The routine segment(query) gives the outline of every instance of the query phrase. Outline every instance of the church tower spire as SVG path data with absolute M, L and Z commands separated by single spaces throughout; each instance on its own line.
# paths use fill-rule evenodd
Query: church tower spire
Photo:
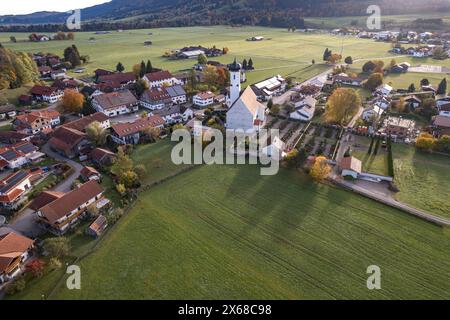
M 227 98 L 227 103 L 228 107 L 231 107 L 239 97 L 240 96 L 241 88 L 241 64 L 237 63 L 236 58 L 235 58 L 233 63 L 228 65 L 228 69 L 230 73 L 230 83 L 229 94 Z

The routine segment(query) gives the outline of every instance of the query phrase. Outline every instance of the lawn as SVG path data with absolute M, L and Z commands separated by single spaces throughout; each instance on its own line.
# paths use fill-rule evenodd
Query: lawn
M 369 200 L 332 187 L 313 184 L 308 177 L 283 170 L 277 176 L 260 177 L 258 167 L 240 166 L 203 166 L 164 183 L 142 194 L 135 207 L 100 244 L 97 251 L 80 262 L 83 277 L 81 291 L 70 291 L 61 285 L 50 299 L 283 299 L 363 299 L 390 299 L 450 298 L 448 271 L 450 267 L 449 237 L 441 228 Z M 369 291 L 366 287 L 366 267 L 374 264 L 380 266 L 382 271 L 382 291 Z
M 212 27 L 164 28 L 141 30 L 130 30 L 102 35 L 97 35 L 92 32 L 77 32 L 74 41 L 52 41 L 45 43 L 34 43 L 26 41 L 28 33 L 18 33 L 14 35 L 20 41 L 16 43 L 9 42 L 10 33 L 0 33 L 0 41 L 5 47 L 28 52 L 51 52 L 62 56 L 64 49 L 73 43 L 76 44 L 81 54 L 90 56 L 90 62 L 86 67 L 89 74 L 98 68 L 114 69 L 119 61 L 123 63 L 127 70 L 131 70 L 132 66 L 142 60 L 150 59 L 154 66 L 174 72 L 191 68 L 195 61 L 191 60 L 182 60 L 174 61 L 161 57 L 165 51 L 191 45 L 216 46 L 220 48 L 227 47 L 231 50 L 228 55 L 212 59 L 225 63 L 230 63 L 236 56 L 239 60 L 252 58 L 256 70 L 248 73 L 248 84 L 252 83 L 277 74 L 298 76 L 300 80 L 305 80 L 304 73 L 309 77 L 324 70 L 324 65 L 311 66 L 311 60 L 315 60 L 317 64 L 321 63 L 325 46 L 336 52 L 342 52 L 343 56 L 350 55 L 355 59 L 388 56 L 389 44 L 381 43 L 375 44 L 372 40 L 332 36 L 326 33 L 313 33 L 289 32 L 285 29 L 254 27 L 241 27 L 218 26 Z M 256 35 L 264 36 L 267 40 L 259 42 L 249 42 L 244 39 Z M 143 46 L 145 40 L 153 40 L 153 46 Z M 74 74 L 75 77 L 85 76 Z M 89 41 L 93 37 L 96 41 Z
M 381 143 L 376 155 L 372 152 L 369 156 L 368 151 L 370 146 L 371 140 L 370 138 L 359 136 L 355 136 L 356 142 L 354 142 L 360 146 L 353 149 L 352 154 L 354 156 L 362 161 L 362 170 L 365 172 L 382 175 L 388 175 L 387 166 L 387 154 L 386 149 L 381 148 Z M 374 150 L 376 144 L 374 142 Z
M 450 157 L 440 155 L 417 152 L 414 147 L 401 144 L 393 144 L 394 167 L 396 176 L 395 181 L 400 190 L 397 196 L 398 200 L 413 206 L 445 217 L 450 218 L 450 203 L 447 193 L 450 188 Z

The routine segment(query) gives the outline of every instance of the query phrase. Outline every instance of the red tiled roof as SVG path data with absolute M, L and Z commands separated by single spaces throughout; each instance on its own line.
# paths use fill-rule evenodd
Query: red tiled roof
M 113 131 L 120 137 L 128 136 L 136 133 L 144 131 L 147 127 L 157 127 L 165 124 L 165 121 L 159 116 L 155 115 L 144 119 L 139 119 L 132 123 L 118 123 L 112 127 Z
M 50 145 L 57 149 L 62 150 L 67 152 L 71 150 L 81 141 L 86 137 L 86 134 L 74 129 L 68 128 L 63 126 L 56 129 L 52 137 L 49 141 Z
M 202 100 L 205 100 L 210 99 L 215 97 L 215 94 L 211 92 L 207 91 L 209 92 L 201 92 L 196 95 L 198 97 Z
M 27 251 L 33 246 L 34 242 L 33 240 L 13 232 L 11 232 L 5 235 L 0 236 L 0 274 L 6 271 L 6 270 L 11 263 L 15 259 L 20 256 Z
M 125 84 L 136 80 L 136 75 L 132 72 L 128 72 L 126 73 L 115 73 L 111 74 L 101 75 L 98 78 L 98 83 L 116 83 Z
M 151 82 L 156 81 L 161 81 L 173 78 L 173 75 L 168 71 L 159 71 L 157 72 L 149 73 L 144 76 Z
M 31 90 L 30 92 L 35 95 L 48 96 L 57 91 L 58 90 L 57 88 L 44 86 L 35 85 Z
M 343 169 L 352 170 L 358 173 L 361 173 L 362 168 L 362 164 L 360 160 L 354 157 L 346 157 L 341 160 L 340 168 Z
M 123 91 L 117 92 L 107 93 L 94 97 L 94 100 L 104 109 L 111 109 L 116 108 L 122 106 L 137 105 L 138 101 L 134 95 L 128 89 Z
M 117 156 L 112 152 L 108 150 L 100 148 L 95 148 L 91 153 L 90 155 L 93 160 L 100 161 L 102 160 L 104 156 L 108 155 L 112 157 L 113 157 Z
M 99 172 L 94 168 L 89 166 L 85 166 L 81 171 L 80 173 L 83 177 L 88 178 L 93 175 L 99 175 Z
M 56 200 L 43 207 L 40 211 L 49 223 L 53 225 L 57 221 L 71 212 L 75 210 L 93 198 L 101 196 L 104 190 L 96 181 L 90 181 L 73 190 Z
M 43 191 L 33 200 L 29 207 L 30 208 L 35 211 L 37 211 L 46 205 L 62 197 L 65 193 L 61 192 Z
M 92 123 L 97 121 L 97 122 L 101 123 L 110 119 L 102 112 L 98 112 L 91 115 L 75 120 L 63 125 L 65 127 L 77 130 L 83 132 L 87 126 L 88 126 Z

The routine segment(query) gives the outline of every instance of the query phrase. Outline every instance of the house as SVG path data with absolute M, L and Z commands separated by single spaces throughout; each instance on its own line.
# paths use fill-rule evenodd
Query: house
M 387 97 L 383 96 L 376 97 L 372 102 L 373 104 L 374 105 L 384 110 L 385 110 L 389 107 L 391 103 L 389 99 Z
M 59 80 L 54 81 L 54 83 L 50 86 L 56 88 L 63 91 L 67 89 L 73 90 L 78 92 L 78 84 L 75 80 L 67 79 L 63 80 L 57 79 Z
M 173 103 L 172 99 L 165 87 L 155 87 L 145 91 L 140 98 L 140 102 L 141 106 L 147 109 L 154 110 L 163 109 L 161 108 L 170 107 Z
M 153 115 L 145 119 L 140 118 L 135 121 L 131 123 L 118 123 L 112 126 L 112 133 L 111 138 L 117 143 L 122 145 L 131 144 L 138 144 L 141 138 L 142 134 L 146 129 L 150 127 L 163 128 L 165 123 L 165 122 L 159 115 Z
M 384 112 L 384 109 L 379 107 L 378 105 L 374 105 L 372 106 L 367 108 L 363 111 L 362 115 L 362 119 L 367 122 L 368 122 L 374 119 L 379 119 Z
M 173 104 L 183 104 L 187 102 L 187 98 L 186 93 L 182 86 L 180 85 L 173 85 L 175 86 L 167 87 L 166 90 L 169 95 L 171 99 Z
M 53 104 L 59 101 L 63 98 L 64 94 L 64 91 L 58 89 L 53 87 L 34 85 L 30 91 L 31 95 L 32 95 L 33 99 L 39 102 L 45 102 Z
M 264 37 L 260 36 L 254 36 L 252 37 L 247 39 L 247 41 L 263 41 L 264 39 Z
M 443 105 L 450 104 L 450 95 L 444 95 L 440 96 L 436 96 L 436 105 L 439 110 Z
M 41 78 L 49 78 L 51 76 L 52 68 L 46 65 L 42 66 L 40 66 L 38 67 L 38 71 L 40 75 Z
M 152 115 L 156 115 L 160 117 L 164 120 L 167 125 L 171 125 L 185 121 L 189 120 L 189 119 L 193 118 L 194 114 L 194 112 L 192 109 L 183 107 L 179 105 L 175 105 L 170 107 L 158 110 L 156 110 L 151 113 Z
M 269 157 L 273 157 L 277 152 L 278 155 L 278 159 L 281 159 L 286 156 L 286 152 L 283 150 L 287 149 L 285 144 L 279 137 L 275 137 L 274 139 L 269 138 L 267 142 L 267 147 L 266 145 L 263 149 L 262 147 L 262 153 Z
M 158 72 L 154 72 L 146 74 L 143 78 L 148 84 L 150 88 L 160 87 L 165 86 L 173 86 L 180 83 L 178 81 L 169 71 L 156 71 Z
M 8 167 L 12 169 L 16 169 L 21 167 L 29 163 L 37 162 L 41 160 L 45 157 L 44 153 L 38 151 L 38 148 L 29 142 L 27 141 L 22 141 L 10 146 L 5 147 L 0 149 L 0 158 L 6 162 Z
M 96 111 L 103 113 L 109 117 L 113 117 L 138 111 L 138 107 L 139 103 L 135 96 L 128 90 L 121 91 L 103 94 L 97 96 L 92 99 L 92 105 Z
M 206 53 L 202 50 L 193 50 L 191 51 L 187 51 L 178 53 L 177 56 L 178 58 L 183 59 L 197 59 L 199 55 L 203 55 Z
M 101 148 L 96 148 L 91 151 L 90 156 L 91 160 L 95 165 L 99 167 L 108 166 L 113 164 L 116 157 L 116 154 L 108 150 Z
M 104 72 L 105 70 L 101 71 L 97 69 L 96 75 L 96 83 L 100 84 L 109 85 L 115 89 L 120 90 L 125 88 L 136 81 L 136 76 L 134 72 L 118 73 L 109 73 L 109 71 Z M 97 75 L 98 71 L 99 75 Z
M 17 114 L 17 110 L 15 106 L 11 104 L 7 103 L 8 104 L 2 105 L 0 107 L 0 120 L 2 120 L 8 118 L 14 118 Z
M 98 112 L 87 116 L 83 116 L 82 118 L 66 123 L 62 126 L 73 129 L 77 130 L 81 132 L 85 132 L 86 127 L 90 125 L 95 122 L 99 123 L 101 128 L 105 130 L 109 129 L 111 126 L 110 120 L 107 115 L 101 112 Z
M 421 101 L 417 96 L 413 95 L 409 95 L 405 97 L 404 98 L 405 104 L 411 109 L 415 109 L 419 107 L 421 103 Z
M 444 135 L 450 135 L 450 117 L 443 115 L 438 115 L 433 118 L 432 122 L 432 126 L 433 134 L 436 136 L 440 137 Z
M 30 134 L 34 135 L 40 132 L 45 131 L 60 124 L 60 116 L 59 112 L 52 110 L 45 110 L 41 111 L 34 111 L 27 113 L 18 115 L 13 122 L 13 126 L 16 131 L 26 134 Z
M 88 166 L 86 166 L 81 170 L 80 175 L 83 181 L 87 182 L 92 180 L 99 181 L 101 180 L 101 175 L 95 168 Z
M 402 62 L 404 63 L 393 65 L 395 66 L 391 67 L 390 71 L 394 73 L 404 73 L 408 71 L 408 69 L 412 66 L 408 63 L 406 62 Z
M 96 238 L 100 237 L 101 235 L 108 226 L 108 223 L 106 217 L 102 215 L 99 215 L 95 221 L 90 225 L 86 232 L 87 234 Z
M 34 241 L 26 237 L 13 232 L 8 233 L 0 236 L 0 283 L 4 283 L 13 279 L 23 271 L 22 268 L 31 255 L 31 252 L 34 247 Z
M 66 76 L 65 70 L 61 69 L 57 70 L 55 70 L 50 73 L 51 78 L 54 80 L 60 79 L 64 79 Z
M 259 100 L 265 101 L 269 99 L 273 96 L 285 91 L 286 89 L 286 80 L 279 75 L 266 79 L 256 84 L 252 84 L 251 87 Z
M 19 170 L 19 171 L 12 173 L 0 181 L 0 207 L 8 210 L 12 210 L 16 209 L 19 204 L 23 201 L 26 193 L 31 189 L 32 185 L 30 179 L 32 175 L 29 171 Z
M 390 116 L 384 120 L 383 127 L 384 131 L 387 135 L 391 135 L 395 139 L 397 138 L 404 139 L 408 137 L 410 133 L 414 130 L 415 126 L 415 121 L 413 120 Z
M 214 104 L 214 100 L 215 94 L 210 91 L 206 91 L 208 92 L 201 92 L 197 94 L 193 97 L 193 104 L 199 107 L 204 108 L 213 104 Z
M 54 201 L 60 198 L 65 194 L 64 192 L 60 192 L 50 191 L 47 190 L 42 192 L 37 196 L 35 197 L 29 206 L 29 208 L 33 210 L 35 212 L 39 211 L 41 208 Z
M 393 87 L 387 84 L 382 84 L 376 89 L 375 93 L 382 96 L 387 97 L 393 91 Z
M 296 103 L 295 104 L 294 111 L 290 114 L 290 118 L 292 119 L 304 121 L 310 121 L 313 117 L 315 112 L 317 100 L 310 96 L 307 96 L 302 100 Z
M 75 129 L 72 129 L 64 126 L 60 126 L 62 127 L 57 128 L 49 141 L 50 148 L 55 151 L 64 156 L 69 158 L 73 158 L 79 155 L 81 150 L 82 150 L 91 143 L 88 141 L 86 134 Z
M 447 117 L 450 117 L 450 110 L 446 111 L 447 110 L 441 110 L 439 113 L 439 115 Z
M 338 74 L 340 75 L 336 75 L 333 79 L 334 83 L 338 83 L 338 84 L 350 86 L 361 87 L 364 80 L 364 79 L 356 77 L 349 77 L 348 75 L 344 74 Z
M 15 131 L 0 131 L 0 143 L 7 144 L 13 144 L 17 142 L 26 141 L 30 141 L 32 136 L 32 135 L 22 133 Z
M 24 106 L 28 106 L 32 104 L 33 104 L 33 97 L 30 95 L 20 95 L 18 100 L 20 105 Z
M 265 106 L 258 101 L 256 96 L 251 87 L 247 87 L 242 94 L 231 106 L 227 114 L 227 118 L 226 129 L 252 131 L 254 130 L 259 131 L 264 125 L 266 121 Z
M 341 176 L 345 178 L 357 179 L 358 177 L 362 172 L 362 164 L 361 160 L 351 156 L 352 157 L 344 157 L 341 161 L 339 165 L 339 166 L 341 170 Z
M 59 235 L 65 234 L 74 224 L 86 214 L 87 210 L 91 205 L 95 205 L 100 209 L 98 205 L 103 198 L 104 189 L 95 181 L 90 181 L 65 194 L 61 197 L 41 208 L 37 213 L 39 221 L 53 233 Z

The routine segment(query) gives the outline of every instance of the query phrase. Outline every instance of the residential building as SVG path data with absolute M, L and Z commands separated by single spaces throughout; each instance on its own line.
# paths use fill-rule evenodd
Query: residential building
M 90 144 L 86 134 L 75 129 L 73 129 L 63 126 L 61 126 L 55 130 L 49 142 L 51 149 L 68 158 L 73 158 L 79 155 L 82 150 Z
M 10 146 L 5 147 L 0 149 L 0 159 L 6 161 L 8 167 L 12 169 L 16 169 L 21 167 L 28 163 L 37 162 L 44 158 L 45 154 L 38 151 L 38 148 L 31 143 L 27 141 L 22 141 Z
M 14 118 L 17 114 L 17 108 L 13 105 L 8 103 L 4 105 L 1 105 L 0 108 L 0 120 L 2 120 L 8 118 Z
M 151 110 L 155 110 L 162 109 L 166 107 L 170 107 L 173 103 L 171 97 L 164 87 L 155 87 L 145 91 L 140 98 L 140 102 L 141 106 L 147 109 Z
M 16 277 L 23 272 L 22 268 L 31 255 L 34 244 L 33 240 L 13 232 L 11 232 L 0 236 L 0 283 L 4 283 L 14 279 Z
M 362 115 L 362 119 L 368 122 L 374 119 L 379 119 L 384 112 L 384 109 L 379 107 L 378 105 L 374 105 L 372 106 L 367 108 L 363 111 Z
M 23 201 L 26 193 L 30 190 L 32 186 L 30 178 L 33 176 L 29 171 L 19 170 L 19 171 L 12 173 L 0 181 L 0 207 L 8 210 L 12 210 L 16 209 L 19 204 Z
M 172 86 L 180 83 L 178 81 L 169 71 L 156 71 L 158 72 L 154 72 L 146 74 L 143 78 L 148 84 L 150 88 L 153 88 L 165 86 Z
M 438 115 L 433 118 L 432 123 L 432 127 L 434 135 L 440 137 L 444 135 L 450 135 L 450 117 L 449 117 L 445 115 Z
M 86 214 L 88 207 L 95 204 L 98 209 L 102 209 L 98 206 L 103 198 L 104 189 L 95 181 L 90 181 L 82 185 L 67 193 L 61 197 L 41 208 L 37 213 L 39 221 L 49 229 L 53 233 L 59 235 L 65 234 L 74 224 Z
M 364 80 L 364 79 L 357 77 L 351 77 L 346 74 L 341 74 L 337 75 L 333 78 L 334 82 L 342 85 L 350 86 L 361 87 Z
M 116 154 L 108 150 L 101 148 L 96 148 L 91 151 L 90 156 L 91 160 L 96 166 L 100 167 L 112 165 L 116 157 Z
M 291 114 L 290 112 L 290 118 L 292 119 L 304 121 L 311 121 L 314 116 L 317 100 L 311 96 L 307 96 L 302 100 L 296 103 L 295 102 L 294 110 Z
M 349 157 L 344 157 L 341 161 L 339 166 L 341 170 L 341 173 L 342 177 L 346 178 L 357 179 L 362 172 L 362 161 L 356 158 L 351 156 Z
M 177 105 L 176 105 L 159 110 L 155 110 L 150 114 L 159 116 L 164 120 L 167 125 L 171 125 L 189 120 L 190 119 L 194 116 L 194 111 L 191 109 L 183 106 Z
M 97 69 L 96 74 L 96 83 L 99 84 L 108 85 L 117 90 L 125 89 L 128 86 L 136 81 L 136 76 L 134 72 L 118 73 L 112 73 L 109 71 Z
M 215 94 L 210 91 L 206 91 L 208 92 L 201 92 L 197 94 L 193 97 L 193 104 L 199 107 L 204 108 L 205 108 L 213 104 L 214 104 L 214 100 Z
M 405 104 L 411 109 L 415 109 L 419 107 L 421 103 L 421 101 L 417 96 L 413 95 L 409 95 L 409 96 L 404 97 Z
M 80 175 L 83 181 L 87 182 L 88 181 L 93 181 L 91 180 L 100 181 L 101 179 L 101 175 L 95 168 L 88 166 L 86 166 L 81 170 Z
M 47 190 L 42 192 L 34 198 L 32 202 L 30 203 L 29 208 L 33 210 L 35 212 L 39 211 L 41 208 L 54 201 L 60 198 L 65 194 L 64 192 L 60 192 L 50 191 Z
M 33 135 L 21 133 L 16 131 L 0 131 L 0 143 L 7 144 L 14 144 L 18 142 L 26 141 L 30 141 Z
M 59 101 L 63 98 L 65 92 L 55 87 L 51 87 L 35 85 L 31 90 L 30 92 L 34 100 L 38 101 L 39 102 L 45 102 L 53 104 Z
M 267 79 L 255 84 L 250 85 L 258 99 L 265 101 L 276 95 L 280 94 L 286 90 L 286 80 L 279 75 L 275 76 Z
M 49 130 L 56 126 L 60 124 L 60 114 L 56 111 L 45 110 L 43 111 L 34 111 L 18 115 L 13 122 L 13 126 L 16 131 L 26 134 L 30 134 L 34 135 L 43 131 Z
M 175 86 L 167 87 L 166 90 L 169 95 L 171 99 L 173 104 L 183 104 L 187 102 L 187 98 L 186 93 L 184 89 L 181 85 L 173 85 Z
M 378 87 L 375 92 L 376 92 L 376 94 L 383 96 L 389 96 L 393 89 L 393 87 L 387 84 L 383 84 Z
M 97 96 L 92 99 L 92 105 L 96 111 L 103 113 L 109 117 L 113 117 L 138 111 L 138 107 L 139 103 L 135 96 L 128 90 L 121 91 L 103 94 Z
M 64 124 L 64 127 L 74 129 L 83 132 L 85 131 L 86 127 L 95 122 L 97 122 L 100 124 L 101 128 L 106 130 L 110 128 L 111 126 L 110 120 L 108 116 L 101 112 L 98 112 L 87 116 L 83 116 L 82 118 Z
M 140 118 L 135 121 L 131 123 L 118 123 L 112 126 L 112 133 L 111 138 L 117 143 L 122 145 L 131 144 L 138 144 L 144 131 L 150 127 L 164 128 L 165 121 L 158 115 L 153 115 L 145 119 Z

